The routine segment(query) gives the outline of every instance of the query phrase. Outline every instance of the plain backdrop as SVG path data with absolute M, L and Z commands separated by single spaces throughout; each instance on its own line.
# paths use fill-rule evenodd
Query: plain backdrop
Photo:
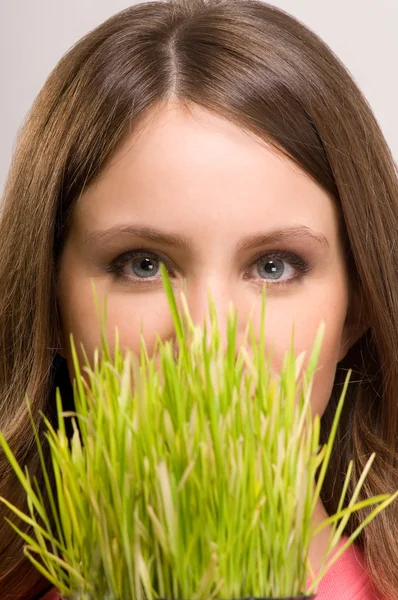
M 61 57 L 78 39 L 113 14 L 133 4 L 131 0 L 0 0 L 0 192 L 1 196 L 10 163 L 16 135 L 33 101 L 49 74 Z M 398 0 L 274 0 L 270 3 L 292 14 L 320 35 L 343 61 L 366 96 L 379 122 L 396 161 L 398 157 L 398 129 L 397 125 L 398 93 L 397 61 L 398 55 Z

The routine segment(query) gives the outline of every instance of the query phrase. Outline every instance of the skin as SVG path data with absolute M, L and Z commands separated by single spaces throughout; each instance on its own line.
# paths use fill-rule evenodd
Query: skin
M 188 110 L 177 103 L 171 102 L 147 114 L 139 130 L 126 140 L 98 179 L 79 198 L 73 213 L 71 227 L 61 259 L 58 301 L 61 321 L 61 354 L 67 359 L 69 372 L 73 376 L 72 361 L 67 342 L 72 331 L 78 348 L 82 342 L 89 357 L 100 344 L 99 328 L 93 301 L 91 282 L 93 278 L 100 301 L 107 296 L 107 333 L 111 349 L 115 325 L 119 327 L 121 348 L 138 350 L 141 325 L 149 352 L 153 349 L 156 333 L 167 339 L 173 338 L 173 325 L 161 279 L 159 264 L 162 259 L 168 268 L 177 298 L 184 287 L 192 319 L 200 325 L 207 316 L 207 293 L 210 285 L 218 314 L 219 324 L 224 343 L 228 305 L 230 299 L 238 311 L 237 346 L 241 344 L 250 311 L 255 329 L 259 332 L 262 287 L 267 286 L 266 338 L 268 352 L 273 347 L 272 368 L 280 369 L 284 352 L 290 345 L 292 326 L 295 330 L 295 349 L 297 353 L 310 349 L 321 319 L 326 320 L 326 331 L 312 396 L 313 411 L 323 414 L 331 393 L 337 364 L 359 336 L 358 325 L 352 318 L 353 310 L 335 207 L 329 195 L 291 161 L 263 142 L 224 119 L 197 107 Z M 146 226 L 186 236 L 191 246 L 187 249 L 127 234 L 86 238 L 96 231 L 127 224 L 135 227 Z M 112 260 L 129 251 L 143 247 L 143 256 L 131 257 L 122 269 L 123 278 L 118 280 L 106 270 Z M 310 555 L 313 568 L 317 569 L 330 532 L 327 528 L 313 539 Z M 240 238 L 261 233 L 268 235 L 278 230 L 284 237 L 269 239 L 251 249 L 237 249 Z M 289 257 L 277 257 L 281 251 L 293 253 L 307 262 L 303 273 Z M 320 500 L 313 520 L 318 523 L 328 516 Z

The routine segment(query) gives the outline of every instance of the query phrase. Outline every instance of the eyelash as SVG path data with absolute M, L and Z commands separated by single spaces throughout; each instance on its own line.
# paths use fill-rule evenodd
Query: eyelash
M 145 285 L 154 285 L 158 283 L 158 280 L 155 281 L 150 278 L 134 278 L 123 274 L 122 270 L 127 263 L 131 260 L 138 257 L 149 258 L 157 260 L 164 263 L 169 272 L 173 272 L 173 268 L 169 260 L 158 253 L 141 247 L 138 249 L 131 250 L 119 256 L 110 263 L 106 268 L 106 272 L 111 273 L 115 281 L 125 280 Z M 266 283 L 270 283 L 274 286 L 282 286 L 301 281 L 302 278 L 310 272 L 312 268 L 310 262 L 302 256 L 289 251 L 279 250 L 263 253 L 261 253 L 255 256 L 248 267 L 248 271 L 258 262 L 265 259 L 269 261 L 276 260 L 281 260 L 289 263 L 299 273 L 287 280 L 271 282 L 271 280 L 263 279 L 257 285 L 262 286 Z

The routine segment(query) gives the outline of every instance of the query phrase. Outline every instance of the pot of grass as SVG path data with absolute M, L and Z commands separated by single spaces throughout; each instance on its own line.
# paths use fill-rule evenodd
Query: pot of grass
M 193 326 L 184 294 L 180 294 L 184 311 L 179 311 L 165 267 L 160 267 L 174 325 L 178 354 L 172 340 L 163 341 L 158 337 L 153 355 L 149 357 L 142 335 L 139 353 L 120 351 L 117 327 L 113 356 L 106 338 L 106 301 L 102 315 L 101 357 L 97 348 L 91 365 L 83 349 L 86 364 L 81 371 L 74 342 L 70 339 L 76 377 L 73 382 L 75 412 L 64 412 L 59 388 L 56 395 L 58 423 L 55 429 L 44 416 L 55 485 L 51 486 L 37 432 L 31 418 L 46 483 L 44 491 L 18 464 L 2 434 L 0 443 L 25 490 L 29 509 L 26 515 L 4 498 L 0 498 L 25 524 L 25 529 L 8 521 L 25 542 L 24 552 L 36 567 L 66 598 L 76 600 L 138 600 L 281 599 L 314 598 L 321 578 L 370 521 L 398 496 L 383 494 L 359 503 L 356 499 L 375 456 L 371 456 L 348 507 L 343 508 L 344 492 L 337 512 L 316 528 L 311 527 L 311 518 L 323 484 L 349 380 L 345 382 L 328 442 L 320 445 L 320 418 L 312 413 L 310 403 L 312 383 L 321 347 L 324 325 L 320 325 L 309 360 L 293 355 L 293 337 L 280 374 L 271 374 L 270 357 L 265 360 L 265 290 L 262 296 L 260 337 L 257 342 L 250 318 L 242 345 L 236 357 L 236 314 L 229 305 L 227 347 L 222 349 L 215 308 L 210 294 L 211 333 L 209 342 L 206 327 Z M 315 575 L 308 558 L 311 538 L 328 523 L 334 529 L 322 567 Z M 342 547 L 336 550 L 351 513 L 373 504 L 373 510 Z M 351 462 L 343 490 L 347 490 L 352 470 Z M 311 586 L 306 587 L 308 573 L 312 573 Z M 101 312 L 95 295 L 98 317 Z M 69 423 L 73 433 L 67 434 Z

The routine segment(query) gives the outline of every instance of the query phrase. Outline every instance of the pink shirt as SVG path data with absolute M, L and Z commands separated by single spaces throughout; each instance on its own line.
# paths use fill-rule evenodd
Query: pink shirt
M 364 558 L 360 549 L 356 546 L 350 546 L 325 575 L 318 587 L 316 596 L 316 600 L 383 600 L 381 596 L 377 594 L 367 573 L 364 566 Z M 55 589 L 45 595 L 41 600 L 62 600 L 62 596 Z M 347 538 L 343 538 L 340 543 L 342 545 Z M 310 581 L 309 577 L 307 584 L 309 587 Z
M 370 578 L 365 569 L 364 557 L 362 551 L 355 544 L 350 546 L 328 571 L 320 582 L 316 595 L 316 600 L 383 600 L 382 596 L 378 594 Z M 345 537 L 340 540 L 339 547 L 343 545 L 348 538 Z M 309 577 L 307 584 L 308 588 L 311 581 Z

